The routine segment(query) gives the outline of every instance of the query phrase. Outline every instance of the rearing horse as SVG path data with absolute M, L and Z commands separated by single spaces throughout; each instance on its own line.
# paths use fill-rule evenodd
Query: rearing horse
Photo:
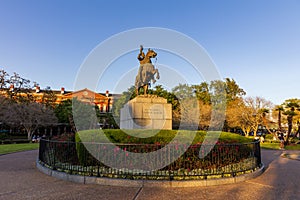
M 143 53 L 143 49 L 142 45 L 140 49 L 140 53 L 138 56 L 139 62 L 140 60 L 140 65 L 138 73 L 136 77 L 135 84 L 136 91 L 136 95 L 138 95 L 139 91 L 139 90 L 142 86 L 144 89 L 144 95 L 146 95 L 148 91 L 148 86 L 151 80 L 152 80 L 152 83 L 155 83 L 156 81 L 154 77 L 155 73 L 156 75 L 156 79 L 160 79 L 158 69 L 155 69 L 154 66 L 151 61 L 151 58 L 155 58 L 157 55 L 157 53 L 151 49 L 148 49 L 148 51 L 146 55 Z

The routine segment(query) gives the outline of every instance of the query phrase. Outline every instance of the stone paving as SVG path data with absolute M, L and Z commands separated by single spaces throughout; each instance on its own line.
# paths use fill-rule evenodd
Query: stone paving
M 255 200 L 264 199 L 300 199 L 300 160 L 300 151 L 262 150 L 262 159 L 266 169 L 262 175 L 254 179 L 234 184 L 204 187 L 176 188 L 159 188 L 110 186 L 92 185 L 87 185 L 59 180 L 44 174 L 37 170 L 35 161 L 37 157 L 38 151 L 31 151 L 9 154 L 0 156 L 0 200 L 18 200 L 53 199 L 57 200 L 64 199 L 82 199 L 86 200 L 93 199 L 143 200 L 154 199 L 160 200 L 193 199 L 220 199 L 224 200 L 229 199 Z M 281 156 L 283 152 L 286 156 Z

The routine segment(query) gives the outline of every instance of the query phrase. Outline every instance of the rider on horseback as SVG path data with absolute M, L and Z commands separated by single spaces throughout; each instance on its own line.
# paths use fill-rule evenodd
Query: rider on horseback
M 144 64 L 142 62 L 143 59 L 144 61 L 145 55 L 143 51 L 143 47 L 144 46 L 140 45 L 140 52 L 138 56 L 139 57 L 137 57 L 140 62 L 140 64 Z
M 155 58 L 157 55 L 158 54 L 154 51 L 150 49 L 149 48 L 146 56 L 143 51 L 143 47 L 141 44 L 140 48 L 140 52 L 137 57 L 140 63 L 140 68 L 139 66 L 138 74 L 136 77 L 136 83 L 135 81 L 136 91 L 136 92 L 138 96 L 138 91 L 140 87 L 144 87 L 144 94 L 146 94 L 148 89 L 148 85 L 152 79 L 152 83 L 155 83 L 156 81 L 154 77 L 154 74 L 156 74 L 156 78 L 159 79 L 159 74 L 157 68 L 156 70 L 152 64 L 151 59 L 151 58 Z

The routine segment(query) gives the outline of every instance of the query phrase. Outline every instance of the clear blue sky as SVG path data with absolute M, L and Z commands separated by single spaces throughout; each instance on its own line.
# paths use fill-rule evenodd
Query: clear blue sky
M 194 39 L 204 47 L 216 65 L 222 77 L 231 77 L 246 91 L 248 96 L 261 96 L 278 105 L 288 98 L 299 98 L 300 56 L 300 1 L 290 0 L 241 1 L 237 0 L 215 1 L 203 1 L 199 0 L 191 1 L 113 1 L 42 0 L 0 0 L 0 66 L 10 73 L 17 72 L 22 76 L 39 83 L 42 88 L 49 86 L 53 89 L 58 89 L 63 86 L 68 90 L 72 90 L 78 69 L 90 52 L 100 43 L 111 36 L 120 32 L 135 28 L 148 27 L 160 27 L 172 29 L 183 33 Z M 110 87 L 108 83 L 99 86 L 99 92 L 105 92 Z M 134 53 L 133 64 L 137 63 L 136 57 Z

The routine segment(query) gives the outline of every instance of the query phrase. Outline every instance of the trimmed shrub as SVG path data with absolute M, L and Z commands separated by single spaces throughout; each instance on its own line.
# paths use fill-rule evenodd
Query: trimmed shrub
M 75 137 L 77 154 L 80 164 L 86 166 L 106 166 L 101 163 L 90 154 L 86 147 L 88 144 L 88 149 L 94 152 L 101 151 L 105 145 L 105 144 L 100 145 L 99 143 L 105 143 L 110 142 L 115 144 L 119 148 L 127 151 L 139 153 L 146 153 L 155 151 L 163 147 L 168 144 L 173 140 L 177 133 L 177 130 L 159 130 L 154 136 L 146 138 L 142 138 L 131 136 L 134 135 L 146 136 L 152 134 L 151 132 L 156 130 L 130 130 L 130 135 L 118 129 L 105 129 L 101 130 L 87 130 L 78 132 Z M 206 135 L 205 131 L 197 131 L 194 139 L 191 145 L 187 150 L 178 160 L 165 168 L 169 170 L 177 170 L 187 165 L 192 169 L 200 168 L 204 169 L 208 169 L 213 166 L 226 166 L 226 165 L 238 162 L 248 157 L 251 150 L 247 145 L 242 146 L 234 145 L 228 146 L 227 143 L 247 143 L 252 141 L 251 139 L 235 134 L 222 132 L 216 146 L 212 150 L 205 158 L 201 159 L 199 157 L 199 151 Z M 189 131 L 181 131 L 182 134 L 178 141 L 173 141 L 173 152 L 178 148 L 182 148 L 185 143 L 191 136 Z M 117 151 L 113 153 L 119 156 Z M 132 144 L 129 146 L 126 144 Z

